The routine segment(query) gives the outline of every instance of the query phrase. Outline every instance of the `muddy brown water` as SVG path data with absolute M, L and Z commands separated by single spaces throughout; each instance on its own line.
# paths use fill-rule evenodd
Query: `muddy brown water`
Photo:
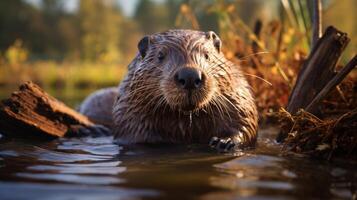
M 204 145 L 160 145 L 123 147 L 112 143 L 112 137 L 63 138 L 50 141 L 34 141 L 0 138 L 0 199 L 51 199 L 59 200 L 76 199 L 80 200 L 113 199 L 205 199 L 209 200 L 226 199 L 356 199 L 357 173 L 357 164 L 349 161 L 342 161 L 328 162 L 310 159 L 299 155 L 291 155 L 281 154 L 281 146 L 274 141 L 277 130 L 274 126 L 260 129 L 258 143 L 255 149 L 234 153 L 218 153 Z

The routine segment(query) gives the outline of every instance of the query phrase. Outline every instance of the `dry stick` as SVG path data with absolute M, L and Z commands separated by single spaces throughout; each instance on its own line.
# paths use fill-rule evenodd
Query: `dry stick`
M 263 25 L 261 20 L 259 19 L 257 20 L 256 20 L 254 28 L 254 34 L 258 37 L 256 38 L 260 39 L 260 35 L 262 28 Z M 259 55 L 255 54 L 260 50 L 258 45 L 255 40 L 254 42 L 253 40 L 252 45 L 252 50 L 255 55 L 254 57 L 259 58 Z M 256 68 L 257 68 L 257 63 L 255 62 L 253 62 L 253 67 Z M 260 59 L 255 59 L 260 65 Z
M 312 18 L 313 24 L 313 33 L 312 42 L 312 46 L 313 48 L 316 44 L 319 38 L 321 38 L 322 34 L 322 5 L 321 0 L 313 0 L 313 20 Z
M 254 33 L 259 40 L 260 38 L 260 36 L 262 28 L 263 25 L 261 20 L 259 19 L 257 19 L 254 26 Z M 253 41 L 252 44 L 252 49 L 253 53 L 255 53 L 259 52 L 259 47 L 256 41 Z
M 306 111 L 310 112 L 312 108 L 315 108 L 322 98 L 324 98 L 331 89 L 339 84 L 349 73 L 351 71 L 357 66 L 357 55 L 355 55 L 353 59 L 341 70 L 336 74 L 332 80 L 328 82 L 328 83 L 319 93 L 313 100 L 306 108 Z

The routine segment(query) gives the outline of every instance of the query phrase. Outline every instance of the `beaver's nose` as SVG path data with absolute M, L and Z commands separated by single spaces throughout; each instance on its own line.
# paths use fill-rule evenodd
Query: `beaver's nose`
M 200 88 L 203 82 L 202 72 L 194 68 L 190 67 L 184 67 L 177 72 L 175 76 L 175 81 L 178 86 L 184 89 L 190 90 Z

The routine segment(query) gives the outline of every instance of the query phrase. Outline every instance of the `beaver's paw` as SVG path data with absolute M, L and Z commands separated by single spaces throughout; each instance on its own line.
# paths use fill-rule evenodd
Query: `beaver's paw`
M 236 145 L 231 138 L 228 138 L 224 139 L 216 137 L 212 137 L 209 143 L 209 146 L 216 149 L 221 152 L 226 152 L 234 150 L 234 148 Z
M 70 132 L 70 136 L 80 137 L 91 136 L 93 137 L 106 136 L 112 135 L 112 131 L 108 128 L 102 125 L 95 124 L 97 125 L 87 126 L 83 126 L 79 125 L 75 126 L 72 126 Z

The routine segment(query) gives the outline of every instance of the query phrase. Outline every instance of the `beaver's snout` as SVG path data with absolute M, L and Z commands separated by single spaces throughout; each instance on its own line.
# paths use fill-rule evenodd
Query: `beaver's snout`
M 204 83 L 204 79 L 205 79 L 201 71 L 197 69 L 190 67 L 184 67 L 179 70 L 176 73 L 174 77 L 175 82 L 177 85 L 179 87 L 183 89 L 190 90 L 199 89 Z

